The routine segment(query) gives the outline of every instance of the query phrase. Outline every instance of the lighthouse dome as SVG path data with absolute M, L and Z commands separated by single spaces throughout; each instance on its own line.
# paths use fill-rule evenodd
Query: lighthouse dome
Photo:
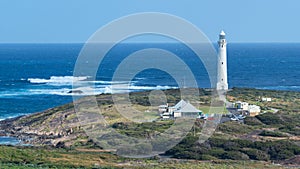
M 220 35 L 225 36 L 226 35 L 224 31 L 222 30 L 220 34 Z
M 225 40 L 225 35 L 226 35 L 224 31 L 222 30 L 219 36 L 220 41 L 221 40 Z

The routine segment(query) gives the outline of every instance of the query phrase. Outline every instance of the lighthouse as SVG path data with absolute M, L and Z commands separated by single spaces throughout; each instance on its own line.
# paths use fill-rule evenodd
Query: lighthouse
M 219 45 L 218 62 L 218 67 L 217 84 L 217 90 L 223 91 L 227 91 L 228 89 L 227 72 L 227 52 L 226 47 L 227 43 L 225 37 L 225 32 L 223 31 L 222 30 L 219 36 L 218 47 Z

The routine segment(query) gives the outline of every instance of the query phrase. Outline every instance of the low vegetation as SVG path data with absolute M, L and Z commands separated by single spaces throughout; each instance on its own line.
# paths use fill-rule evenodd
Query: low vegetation
M 284 140 L 263 142 L 261 141 L 252 142 L 252 141 L 241 139 L 225 139 L 217 137 L 212 137 L 206 142 L 202 144 L 197 144 L 197 138 L 190 135 L 184 139 L 181 143 L 167 152 L 166 154 L 174 156 L 175 158 L 186 159 L 208 160 L 219 159 L 245 160 L 251 159 L 252 160 L 266 161 L 273 160 L 284 160 L 290 158 L 295 155 L 300 155 L 300 147 L 291 141 Z
M 244 101 L 261 106 L 264 112 L 256 117 L 248 117 L 241 123 L 234 121 L 219 124 L 216 131 L 208 140 L 203 143 L 199 143 L 198 140 L 205 120 L 200 119 L 196 120 L 193 128 L 179 144 L 169 150 L 165 154 L 147 159 L 130 159 L 121 157 L 105 151 L 85 135 L 83 130 L 80 126 L 72 104 L 69 104 L 48 110 L 44 112 L 17 119 L 13 122 L 9 121 L 5 122 L 6 130 L 12 133 L 38 131 L 38 138 L 42 140 L 40 147 L 22 147 L 0 146 L 0 168 L 117 168 L 236 168 L 274 168 L 279 167 L 271 164 L 272 162 L 281 163 L 289 159 L 296 158 L 300 155 L 299 139 L 300 133 L 300 116 L 298 115 L 300 108 L 300 92 L 272 91 L 235 88 L 226 94 L 229 101 Z M 148 108 L 150 104 L 149 92 L 130 93 L 130 99 L 134 107 L 142 112 L 139 116 L 147 117 L 143 123 L 134 122 L 125 118 L 117 112 L 113 104 L 111 95 L 103 95 L 97 96 L 97 100 L 107 124 L 121 134 L 137 138 L 145 138 L 150 139 L 158 133 L 162 133 L 175 123 L 171 120 L 161 121 L 153 108 Z M 208 112 L 211 99 L 209 90 L 199 90 L 201 97 L 197 99 L 202 107 L 204 112 Z M 168 103 L 175 103 L 180 100 L 179 91 L 174 89 L 164 91 Z M 272 102 L 262 102 L 260 97 L 272 97 Z M 50 136 L 58 140 L 54 145 L 45 145 L 51 141 Z M 43 137 L 49 137 L 49 140 L 43 140 Z M 273 110 L 278 108 L 278 112 Z M 146 121 L 150 119 L 154 121 Z M 295 165 L 299 164 L 295 161 Z
M 281 167 L 264 162 L 242 161 L 221 160 L 205 161 L 170 159 L 156 157 L 145 159 L 130 159 L 119 157 L 109 153 L 84 150 L 71 150 L 47 148 L 22 147 L 0 146 L 0 169 L 32 169 L 39 168 L 68 169 L 73 168 L 79 169 L 83 168 L 90 169 L 118 169 L 122 168 L 143 169 L 148 168 L 163 169 L 167 168 L 196 169 L 203 169 L 207 168 L 212 169 L 221 169 L 244 168 L 246 167 L 250 169 L 261 168 L 266 168 L 275 169 Z

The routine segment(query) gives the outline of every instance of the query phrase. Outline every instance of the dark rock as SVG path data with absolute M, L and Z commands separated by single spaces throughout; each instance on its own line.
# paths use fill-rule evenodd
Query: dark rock
M 65 148 L 65 143 L 61 141 L 59 142 L 54 146 L 57 148 Z
M 82 94 L 84 92 L 80 90 L 71 90 L 67 93 L 69 94 L 73 93 L 78 94 Z

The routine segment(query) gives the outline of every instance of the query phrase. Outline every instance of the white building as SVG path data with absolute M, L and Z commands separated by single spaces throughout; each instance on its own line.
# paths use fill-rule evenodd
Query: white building
M 260 106 L 254 105 L 249 105 L 248 109 L 249 113 L 249 115 L 253 117 L 254 116 L 256 116 L 260 114 L 261 110 Z
M 187 102 L 183 100 L 180 100 L 175 106 L 171 107 L 169 107 L 169 112 L 171 112 L 173 114 L 175 110 L 179 110 L 180 109 L 185 105 L 187 104 Z
M 199 117 L 199 116 L 202 112 L 203 111 L 199 110 L 196 108 L 191 104 L 190 103 L 183 100 L 180 100 L 175 106 L 169 107 L 166 108 L 165 105 L 163 105 L 159 106 L 159 112 L 160 112 L 163 119 L 168 119 L 173 116 L 174 118 L 183 117 L 190 117 L 195 118 Z M 163 111 L 163 110 L 167 110 L 168 111 Z
M 218 69 L 217 86 L 217 90 L 225 91 L 228 90 L 227 72 L 227 51 L 226 47 L 227 43 L 225 38 L 225 34 L 222 30 L 219 36 L 219 39 L 218 43 L 219 47 L 218 62 Z
M 263 97 L 262 100 L 264 102 L 271 102 L 272 100 L 272 98 L 267 98 Z
M 181 108 L 174 111 L 174 116 L 175 118 L 182 117 L 188 117 L 195 118 L 199 117 L 202 112 L 203 111 L 199 110 L 189 103 L 186 103 L 186 104 L 181 107 Z
M 235 108 L 246 111 L 248 110 L 249 103 L 245 102 L 237 101 L 237 103 L 236 101 L 234 105 L 235 107 Z
M 245 102 L 238 101 L 233 104 L 233 108 L 239 109 L 237 110 L 240 111 L 245 111 L 249 112 L 249 116 L 253 116 L 252 117 L 260 114 L 261 110 L 260 106 L 254 105 L 250 105 L 249 103 Z
M 168 104 L 166 105 L 160 105 L 158 111 L 159 109 L 159 113 L 163 113 L 168 111 Z

